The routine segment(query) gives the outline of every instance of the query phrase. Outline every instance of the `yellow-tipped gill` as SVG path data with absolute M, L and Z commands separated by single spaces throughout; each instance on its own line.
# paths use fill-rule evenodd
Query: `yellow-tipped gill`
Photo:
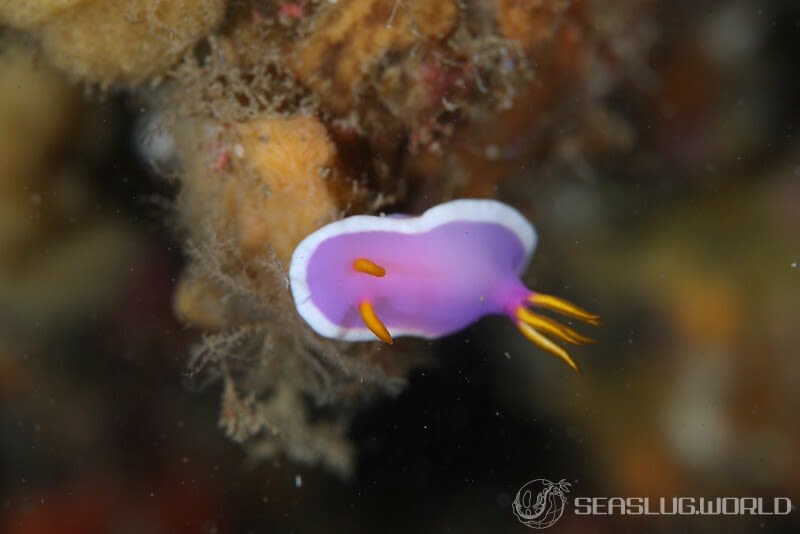
M 515 310 L 514 317 L 516 325 L 522 334 L 536 345 L 558 357 L 574 370 L 580 372 L 579 367 L 566 350 L 544 335 L 549 335 L 561 341 L 575 345 L 594 343 L 594 340 L 579 333 L 573 329 L 539 313 L 535 313 L 525 305 L 521 305 Z M 533 293 L 525 300 L 528 306 L 555 312 L 584 321 L 594 326 L 599 326 L 599 316 L 585 310 L 567 301 L 554 296 L 537 293 Z

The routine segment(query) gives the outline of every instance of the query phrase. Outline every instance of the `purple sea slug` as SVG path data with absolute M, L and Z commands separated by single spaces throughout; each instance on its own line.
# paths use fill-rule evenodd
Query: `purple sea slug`
M 572 344 L 588 343 L 592 340 L 534 310 L 541 309 L 557 312 L 597 326 L 600 320 L 597 316 L 559 298 L 531 291 L 520 280 L 536 246 L 536 234 L 532 225 L 516 210 L 498 201 L 483 199 L 461 199 L 435 206 L 419 216 L 352 216 L 324 226 L 304 239 L 294 251 L 289 273 L 292 293 L 298 312 L 314 331 L 325 337 L 350 341 L 367 341 L 377 338 L 391 345 L 394 337 L 409 336 L 437 338 L 460 330 L 488 314 L 506 314 L 530 341 L 559 357 L 577 372 L 579 368 L 568 353 L 544 334 Z

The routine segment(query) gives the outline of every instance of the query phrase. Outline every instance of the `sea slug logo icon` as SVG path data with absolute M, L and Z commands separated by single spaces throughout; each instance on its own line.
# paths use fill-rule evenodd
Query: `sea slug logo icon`
M 512 506 L 514 514 L 520 522 L 531 528 L 542 529 L 549 527 L 556 523 L 563 514 L 566 501 L 565 493 L 568 493 L 570 484 L 563 479 L 556 483 L 543 479 L 536 479 L 526 483 L 517 493 Z

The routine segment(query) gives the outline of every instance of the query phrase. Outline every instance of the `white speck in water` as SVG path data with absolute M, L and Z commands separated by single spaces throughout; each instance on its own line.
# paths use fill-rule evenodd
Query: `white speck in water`
M 790 264 L 792 269 L 797 269 L 798 267 L 798 262 L 796 261 Z
M 504 356 L 508 359 L 511 359 L 511 356 L 509 352 L 504 352 Z
M 182 459 L 182 463 L 187 464 L 189 460 L 188 457 L 183 457 Z
M 302 488 L 302 484 L 303 484 L 301 475 L 297 474 L 295 477 L 295 487 L 298 488 Z

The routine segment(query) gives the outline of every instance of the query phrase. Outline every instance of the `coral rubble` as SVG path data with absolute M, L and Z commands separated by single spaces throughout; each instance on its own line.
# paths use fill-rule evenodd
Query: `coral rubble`
M 29 30 L 40 39 L 45 54 L 50 61 L 74 77 L 106 86 L 113 84 L 137 84 L 161 75 L 201 38 L 206 35 L 219 23 L 224 12 L 225 0 L 164 1 L 160 0 L 9 0 L 0 4 L 0 21 L 15 27 Z
M 205 333 L 191 360 L 195 379 L 219 378 L 223 385 L 222 428 L 262 457 L 284 454 L 305 462 L 319 462 L 342 473 L 349 473 L 353 458 L 345 435 L 349 420 L 375 391 L 397 391 L 409 369 L 427 360 L 426 345 L 406 340 L 391 348 L 323 340 L 311 332 L 295 314 L 285 275 L 292 249 L 307 233 L 345 214 L 394 209 L 419 210 L 455 196 L 493 196 L 523 165 L 565 159 L 580 162 L 586 152 L 618 149 L 631 139 L 623 125 L 597 103 L 613 80 L 626 76 L 627 63 L 619 58 L 610 41 L 627 38 L 625 52 L 634 57 L 651 43 L 637 31 L 645 14 L 615 19 L 614 32 L 603 33 L 598 20 L 609 20 L 602 7 L 583 1 L 448 0 L 236 1 L 11 0 L 0 5 L 0 21 L 34 37 L 46 59 L 76 79 L 95 85 L 127 89 L 146 102 L 152 120 L 141 150 L 159 162 L 170 161 L 169 171 L 182 186 L 175 207 L 180 235 L 186 240 L 190 261 L 175 290 L 174 307 L 181 320 Z M 622 132 L 616 136 L 595 135 L 608 130 Z

